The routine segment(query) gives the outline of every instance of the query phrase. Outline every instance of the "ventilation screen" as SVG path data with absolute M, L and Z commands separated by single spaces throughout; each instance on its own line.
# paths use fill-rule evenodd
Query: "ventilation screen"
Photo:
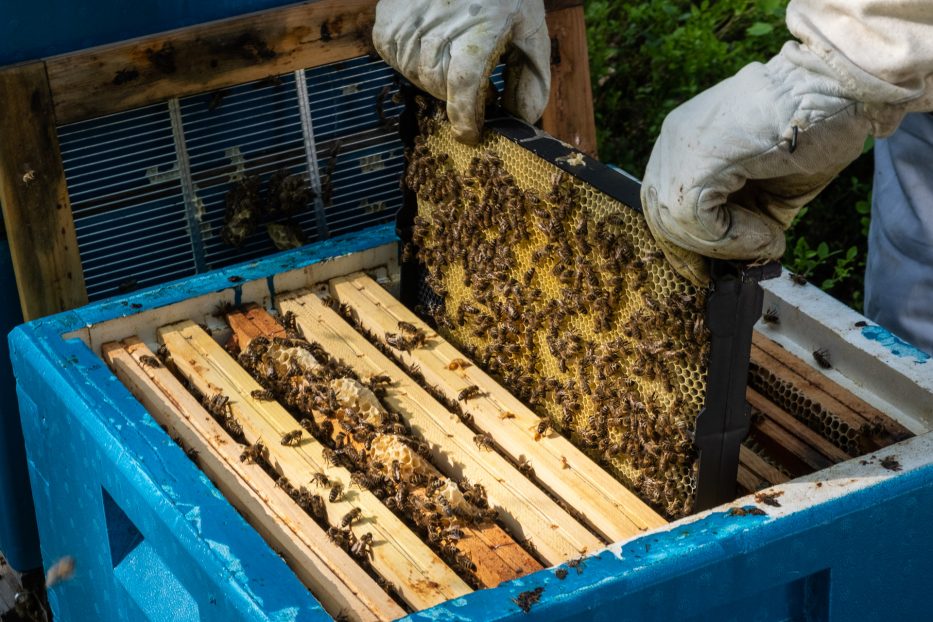
M 89 298 L 96 300 L 140 287 L 161 283 L 276 252 L 284 242 L 271 231 L 289 231 L 285 244 L 309 242 L 390 221 L 402 203 L 399 181 L 403 168 L 403 150 L 396 131 L 398 111 L 396 77 L 383 62 L 359 58 L 82 122 L 58 127 L 62 154 Z M 230 190 L 248 183 L 254 184 L 257 219 L 233 238 L 223 235 Z M 264 209 L 276 180 L 291 176 L 301 208 L 284 213 Z

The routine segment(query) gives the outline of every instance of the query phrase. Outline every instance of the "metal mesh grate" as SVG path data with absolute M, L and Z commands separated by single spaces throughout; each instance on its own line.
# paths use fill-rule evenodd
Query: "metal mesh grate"
M 187 228 L 182 191 L 172 136 L 171 121 L 167 105 L 156 105 L 59 128 L 59 137 L 89 296 L 93 301 L 136 283 L 141 286 L 193 274 L 195 269 L 192 247 Z
M 58 128 L 64 166 L 70 194 L 89 299 L 96 300 L 121 292 L 264 256 L 276 250 L 262 223 L 237 249 L 221 240 L 228 190 L 245 175 L 259 175 L 264 185 L 276 170 L 302 176 L 317 195 L 295 219 L 308 242 L 389 221 L 402 204 L 399 182 L 403 167 L 403 149 L 394 126 L 401 106 L 393 100 L 397 90 L 394 73 L 382 62 L 364 57 L 129 111 Z

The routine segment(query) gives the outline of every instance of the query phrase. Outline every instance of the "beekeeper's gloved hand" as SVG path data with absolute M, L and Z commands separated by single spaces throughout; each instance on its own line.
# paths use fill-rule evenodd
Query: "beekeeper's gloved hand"
M 784 233 L 799 210 L 815 197 L 843 168 L 860 155 L 872 124 L 864 109 L 815 55 L 792 43 L 766 64 L 754 63 L 675 109 L 665 120 L 646 169 L 641 197 L 648 224 L 676 270 L 698 285 L 709 281 L 704 257 L 760 261 L 781 258 L 785 248 Z
M 705 257 L 761 261 L 781 258 L 785 248 L 784 232 L 800 209 L 816 196 L 840 171 L 861 153 L 867 135 L 889 135 L 908 111 L 933 110 L 933 11 L 929 2 L 916 0 L 793 0 L 788 7 L 787 27 L 804 43 L 788 42 L 778 55 L 765 64 L 754 63 L 674 110 L 665 120 L 643 177 L 642 200 L 649 226 L 677 271 L 699 285 L 709 283 Z
M 503 104 L 508 111 L 530 122 L 536 122 L 543 112 L 550 92 L 550 40 L 547 33 L 543 0 L 380 0 L 377 5 L 373 38 L 376 49 L 386 62 L 423 90 L 440 99 L 446 100 L 448 116 L 457 137 L 464 142 L 478 142 L 483 122 L 488 78 L 502 54 L 508 52 Z

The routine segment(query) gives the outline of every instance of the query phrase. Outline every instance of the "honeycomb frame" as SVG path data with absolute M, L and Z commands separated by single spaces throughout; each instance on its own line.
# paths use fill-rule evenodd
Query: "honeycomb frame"
M 734 380 L 747 374 L 752 326 L 762 311 L 758 274 L 719 265 L 720 278 L 707 290 L 696 288 L 674 272 L 655 243 L 640 212 L 638 181 L 613 171 L 512 118 L 491 123 L 477 147 L 457 143 L 440 108 L 427 98 L 411 94 L 401 132 L 410 147 L 405 180 L 407 200 L 398 220 L 402 246 L 402 300 L 435 323 L 439 331 L 586 452 L 669 517 L 676 518 L 730 499 L 735 487 L 721 473 L 738 470 L 738 446 L 749 429 L 742 381 L 739 399 Z M 713 359 L 707 317 L 716 297 L 725 323 Z M 717 396 L 708 396 L 708 386 L 716 386 Z

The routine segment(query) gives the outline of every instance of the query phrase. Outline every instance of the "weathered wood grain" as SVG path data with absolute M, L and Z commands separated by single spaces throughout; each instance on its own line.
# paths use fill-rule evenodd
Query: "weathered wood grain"
M 45 66 L 41 61 L 0 70 L 0 198 L 24 320 L 30 320 L 83 305 L 88 300 L 59 146 Z
M 597 157 L 597 142 L 584 15 L 583 4 L 554 11 L 548 14 L 547 21 L 552 42 L 552 81 L 550 99 L 541 121 L 543 129 L 552 135 L 593 157 Z

